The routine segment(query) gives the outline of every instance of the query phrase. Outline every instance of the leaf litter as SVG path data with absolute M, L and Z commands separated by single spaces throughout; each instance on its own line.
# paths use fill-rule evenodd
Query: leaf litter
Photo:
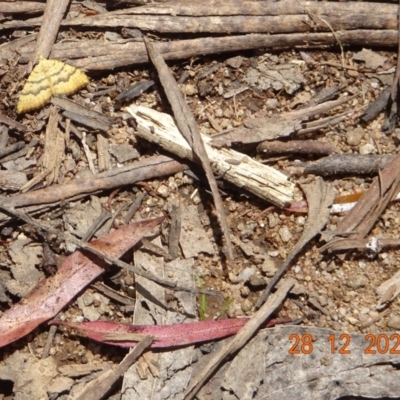
M 114 233 L 124 228 L 121 221 L 130 220 L 127 210 L 135 198 L 141 198 L 142 205 L 133 210 L 131 217 L 136 213 L 134 220 L 151 218 L 172 210 L 173 203 L 181 203 L 182 207 L 191 209 L 193 221 L 196 220 L 196 228 L 190 238 L 180 235 L 184 257 L 180 257 L 180 249 L 175 245 L 173 262 L 153 261 L 161 252 L 155 247 L 144 244 L 141 251 L 142 256 L 135 250 L 135 266 L 145 271 L 157 272 L 158 278 L 177 282 L 184 277 L 193 277 L 192 270 L 196 271 L 204 283 L 204 287 L 225 295 L 225 300 L 217 297 L 206 296 L 205 317 L 213 319 L 220 315 L 232 317 L 251 316 L 254 312 L 257 301 L 264 288 L 272 287 L 277 278 L 272 278 L 273 273 L 282 274 L 275 266 L 280 265 L 290 269 L 278 287 L 290 282 L 287 277 L 295 278 L 303 287 L 300 292 L 293 291 L 277 313 L 295 320 L 299 317 L 303 318 L 303 333 L 312 332 L 316 335 L 324 333 L 306 327 L 312 325 L 333 328 L 338 332 L 349 332 L 354 341 L 361 339 L 353 332 L 363 332 L 363 328 L 375 333 L 396 328 L 398 283 L 395 274 L 396 270 L 397 250 L 383 251 L 380 246 L 381 234 L 395 236 L 394 226 L 397 221 L 397 204 L 389 203 L 396 193 L 386 192 L 387 181 L 384 174 L 374 183 L 367 177 L 360 178 L 330 179 L 331 184 L 343 198 L 355 192 L 359 196 L 370 187 L 374 187 L 376 191 L 372 198 L 368 192 L 363 201 L 377 198 L 381 202 L 375 211 L 374 219 L 367 223 L 368 227 L 363 227 L 363 233 L 372 229 L 370 240 L 362 242 L 354 236 L 357 232 L 337 228 L 343 223 L 340 216 L 329 216 L 329 202 L 324 203 L 320 198 L 315 201 L 319 206 L 323 205 L 323 211 L 318 213 L 319 208 L 308 204 L 310 216 L 301 215 L 307 208 L 307 204 L 300 210 L 296 203 L 286 204 L 286 211 L 275 207 L 267 207 L 265 201 L 258 200 L 247 192 L 245 187 L 220 186 L 229 228 L 234 238 L 235 261 L 229 265 L 221 261 L 220 249 L 224 249 L 220 229 L 204 184 L 205 180 L 200 171 L 189 176 L 180 172 L 187 167 L 172 160 L 166 161 L 175 168 L 169 177 L 151 176 L 151 182 L 143 182 L 144 178 L 133 181 L 137 186 L 132 192 L 123 185 L 132 185 L 132 180 L 121 184 L 116 182 L 117 172 L 105 185 L 104 175 L 85 175 L 88 163 L 93 172 L 101 171 L 131 159 L 120 152 L 114 152 L 120 145 L 139 148 L 139 161 L 142 154 L 152 153 L 153 148 L 134 136 L 135 131 L 131 123 L 126 123 L 127 115 L 110 105 L 118 92 L 127 87 L 133 77 L 131 70 L 124 70 L 108 76 L 101 76 L 96 82 L 95 93 L 83 93 L 74 97 L 78 107 L 72 110 L 71 105 L 53 98 L 53 102 L 65 112 L 54 119 L 64 129 L 58 128 L 57 134 L 65 135 L 68 146 L 56 146 L 62 154 L 61 158 L 43 163 L 38 140 L 48 118 L 56 113 L 55 107 L 50 113 L 45 109 L 23 119 L 23 128 L 13 119 L 15 115 L 8 113 L 12 118 L 1 117 L 11 129 L 11 137 L 7 136 L 10 131 L 2 129 L 0 140 L 13 142 L 13 128 L 28 131 L 24 140 L 32 140 L 30 148 L 26 147 L 14 164 L 22 166 L 21 172 L 38 164 L 40 168 L 33 172 L 35 178 L 23 190 L 28 190 L 44 180 L 53 192 L 53 201 L 42 201 L 42 206 L 38 207 L 43 194 L 51 192 L 44 190 L 27 192 L 27 196 L 16 194 L 2 199 L 2 204 L 11 208 L 25 206 L 27 212 L 42 213 L 39 219 L 53 228 L 53 232 L 47 232 L 29 224 L 21 226 L 9 222 L 1 232 L 5 250 L 1 257 L 2 268 L 1 273 L 4 298 L 9 304 L 16 301 L 8 296 L 26 297 L 20 301 L 20 305 L 34 322 L 24 319 L 14 334 L 6 331 L 5 342 L 21 337 L 29 332 L 33 332 L 27 339 L 30 346 L 34 343 L 33 353 L 40 356 L 46 334 L 44 326 L 34 332 L 35 327 L 53 317 L 63 308 L 63 312 L 57 317 L 63 320 L 54 323 L 74 326 L 77 330 L 90 326 L 89 321 L 79 325 L 84 315 L 88 319 L 101 319 L 93 322 L 95 328 L 110 324 L 116 329 L 127 329 L 132 322 L 129 314 L 134 310 L 134 323 L 145 325 L 144 332 L 148 332 L 154 322 L 162 329 L 179 329 L 179 327 L 167 328 L 169 322 L 183 322 L 183 315 L 187 325 L 191 326 L 191 319 L 198 317 L 193 291 L 172 291 L 155 285 L 124 270 L 117 273 L 114 267 L 101 268 L 93 264 L 88 268 L 91 274 L 82 278 L 81 285 L 70 288 L 63 301 L 55 308 L 51 307 L 51 288 L 44 295 L 46 309 L 42 312 L 32 313 L 35 309 L 29 302 L 36 299 L 35 293 L 41 292 L 48 281 L 53 285 L 60 273 L 66 269 L 59 256 L 63 257 L 65 252 L 64 235 L 58 237 L 54 232 L 64 225 L 70 229 L 72 242 L 76 236 L 82 238 L 91 223 L 81 224 L 86 215 L 94 226 L 96 212 L 100 213 L 98 206 L 91 216 L 84 214 L 92 206 L 82 195 L 90 192 L 105 207 L 111 209 L 114 215 L 109 225 L 103 228 L 103 234 L 111 226 L 119 228 Z M 347 61 L 356 63 L 343 71 L 335 54 L 322 52 L 265 53 L 248 56 L 241 55 L 239 59 L 219 57 L 189 67 L 174 65 L 171 69 L 178 76 L 183 76 L 180 84 L 202 133 L 212 134 L 226 130 L 238 135 L 227 135 L 223 146 L 236 146 L 248 156 L 243 145 L 251 145 L 265 139 L 268 124 L 276 125 L 290 117 L 282 113 L 295 108 L 288 124 L 282 126 L 281 133 L 289 136 L 288 141 L 294 136 L 313 137 L 311 132 L 321 132 L 337 151 L 351 154 L 360 153 L 367 156 L 372 153 L 395 153 L 398 132 L 391 136 L 383 136 L 377 133 L 382 120 L 380 116 L 368 126 L 363 126 L 359 134 L 355 135 L 352 127 L 357 124 L 358 118 L 364 111 L 366 103 L 372 103 L 379 93 L 381 82 L 386 82 L 390 73 L 383 71 L 376 73 L 375 69 L 389 69 L 394 65 L 392 54 L 387 52 L 378 53 L 364 50 L 358 54 L 346 53 Z M 234 393 L 237 398 L 256 398 L 261 393 L 267 393 L 266 381 L 275 395 L 280 390 L 285 391 L 291 382 L 282 382 L 275 379 L 278 370 L 273 372 L 273 361 L 288 368 L 286 374 L 295 374 L 285 362 L 287 338 L 274 339 L 275 330 L 269 334 L 259 335 L 249 345 L 244 347 L 233 361 L 222 365 L 214 360 L 212 366 L 220 365 L 214 379 L 200 391 L 202 397 L 207 398 L 211 387 L 215 388 L 214 393 L 226 392 Z M 138 396 L 142 393 L 172 398 L 182 393 L 189 377 L 201 377 L 204 369 L 207 347 L 189 347 L 185 356 L 170 350 L 163 357 L 156 353 L 145 353 L 132 368 L 132 375 L 127 373 L 131 359 L 113 370 L 115 379 L 125 373 L 124 393 Z M 108 347 L 100 347 L 89 342 L 84 345 L 76 345 L 79 338 L 66 329 L 62 334 L 56 334 L 51 357 L 47 357 L 51 370 L 55 356 L 59 363 L 88 362 L 93 365 L 93 370 L 88 370 L 88 375 L 99 367 L 94 365 L 101 358 L 110 361 L 114 353 L 115 361 L 119 361 L 122 353 L 115 353 Z M 51 373 L 48 378 L 44 362 L 42 367 L 32 356 L 29 362 L 33 369 L 39 368 L 43 373 L 43 378 L 32 376 L 33 381 L 40 379 L 49 383 L 47 392 L 43 393 L 43 388 L 37 391 L 33 385 L 29 394 L 36 393 L 41 396 L 60 396 L 68 391 L 76 398 L 82 396 L 98 384 L 98 389 L 90 393 L 106 394 L 100 382 L 110 383 L 102 374 L 93 377 L 91 389 L 84 389 L 82 381 L 72 388 L 74 382 Z M 14 248 L 21 249 L 21 254 L 26 254 L 28 267 L 37 265 L 42 253 L 36 242 L 48 241 L 52 252 L 57 255 L 54 270 L 43 269 L 46 281 L 42 277 L 35 289 L 35 283 L 43 274 L 40 267 L 34 270 L 41 272 L 31 281 L 31 273 L 21 274 L 21 262 L 11 256 Z M 76 302 L 64 307 L 100 273 L 106 281 L 126 295 L 133 295 L 136 302 L 134 309 L 129 301 L 123 306 L 115 304 L 97 293 L 93 296 L 94 286 L 90 287 Z M 324 239 L 345 235 L 346 247 L 359 249 L 360 253 L 347 253 L 345 257 L 321 256 L 315 244 L 320 245 L 314 238 L 321 226 L 327 224 Z M 361 392 L 354 393 L 343 379 L 341 392 L 336 388 L 330 388 L 322 375 L 317 385 L 327 387 L 332 395 L 371 395 L 380 394 L 393 395 L 397 389 L 385 384 L 383 376 L 377 368 L 376 379 L 380 391 L 376 391 L 364 380 Z M 31 357 L 10 345 L 4 347 L 7 365 L 13 372 L 8 375 L 17 388 L 27 385 L 27 381 L 18 376 L 18 370 L 30 378 L 29 370 L 24 368 L 23 363 Z M 266 162 L 292 176 L 291 180 L 304 184 L 305 180 L 299 172 L 305 166 L 292 157 L 275 155 L 275 159 L 270 156 Z M 342 363 L 334 357 L 330 360 L 325 359 L 327 351 L 317 346 L 324 366 L 331 366 L 329 371 L 325 369 L 325 376 L 334 371 L 339 377 L 357 366 L 364 367 L 356 357 Z M 138 97 L 144 106 L 163 109 L 161 99 L 153 90 Z M 142 352 L 147 346 L 157 346 L 158 327 L 152 334 L 136 337 L 140 342 Z M 2 318 L 12 324 L 5 327 L 13 331 L 19 320 L 18 312 L 12 320 L 12 314 L 19 306 L 10 309 L 10 318 L 5 306 Z M 335 100 L 326 98 L 319 104 L 316 97 L 323 94 L 334 83 L 341 88 L 334 96 Z M 153 245 L 165 250 L 168 243 L 169 229 L 164 222 L 161 227 L 162 242 Z M 298 388 L 304 396 L 308 389 L 292 375 L 294 396 Z M 79 176 L 80 182 L 70 193 L 63 184 Z M 79 111 L 89 104 L 98 110 L 89 115 L 79 116 Z M 96 191 L 114 188 L 118 191 L 109 194 L 109 198 L 99 198 Z M 113 146 L 113 151 L 106 145 L 100 148 L 100 143 L 105 141 L 100 131 L 112 133 L 106 140 Z M 230 342 L 226 341 L 208 345 L 214 350 L 228 346 Z M 292 197 L 299 205 L 302 198 L 301 192 L 296 188 Z M 148 71 L 137 69 L 134 74 L 145 79 L 149 77 Z M 319 113 L 333 114 L 323 121 L 319 118 L 309 121 Z M 233 324 L 241 320 L 232 319 L 216 321 L 216 325 L 224 323 Z M 195 286 L 194 282 L 185 281 L 179 282 L 188 289 Z M 229 158 L 230 169 L 237 167 L 238 160 Z M 19 287 L 12 291 L 13 278 L 17 278 Z M 112 333 L 106 331 L 100 341 L 106 341 Z M 135 393 L 135 385 L 143 385 L 143 392 Z M 69 34 L 65 31 L 60 33 L 67 44 Z M 83 261 L 75 254 L 82 254 L 82 250 L 77 250 L 71 257 L 78 257 L 78 263 Z M 229 308 L 225 310 L 224 305 L 226 298 L 231 299 Z M 286 333 L 300 332 L 297 327 L 293 326 Z M 375 296 L 374 290 L 381 283 L 379 291 L 380 298 Z M 174 379 L 180 380 L 174 392 L 172 383 Z M 10 219 L 4 208 L 3 223 Z M 387 309 L 380 314 L 375 310 L 375 306 Z M 185 253 L 197 246 L 189 259 Z M 306 111 L 301 109 L 314 101 L 314 105 Z M 250 138 L 252 130 L 259 130 L 254 139 Z M 180 379 L 175 373 L 182 370 L 184 378 Z M 207 252 L 201 243 L 207 237 Z M 318 185 L 311 190 L 323 194 Z M 113 338 L 121 346 L 121 335 Z M 389 358 L 372 362 L 393 362 Z M 189 231 L 193 228 L 183 224 L 183 229 Z M 238 162 L 246 164 L 246 158 L 242 157 Z M 356 279 L 361 270 L 364 279 Z M 10 165 L 10 160 L 4 160 L 3 166 Z M 270 375 L 265 375 L 265 368 L 270 368 Z M 266 357 L 270 360 L 267 366 L 263 365 Z M 2 190 L 16 186 L 7 184 Z M 148 391 L 150 387 L 156 387 L 156 392 Z M 7 75 L 4 84 L 11 84 Z M 320 76 L 326 77 L 326 87 Z M 247 364 L 246 360 L 254 361 L 253 365 Z M 32 176 L 32 171 L 28 171 L 25 176 Z M 344 369 L 338 373 L 338 364 Z M 15 345 L 22 345 L 27 342 L 21 341 Z M 154 263 L 161 266 L 156 271 Z M 314 114 L 307 114 L 312 107 Z M 82 131 L 82 126 L 86 126 L 87 132 Z M 51 151 L 47 151 L 46 157 L 51 156 Z M 361 376 L 353 376 L 354 382 Z M 325 107 L 329 101 L 329 106 L 323 110 L 322 103 Z M 151 169 L 155 169 L 154 164 L 149 164 Z M 394 236 L 392 245 L 397 245 Z M 307 157 L 299 156 L 303 162 Z M 313 227 L 308 233 L 305 228 Z M 361 101 L 360 92 L 365 96 Z M 91 254 L 86 248 L 85 255 Z M 105 371 L 106 376 L 114 375 Z M 17 389 L 16 396 L 22 395 Z M 217 102 L 222 97 L 225 102 Z M 74 213 L 74 205 L 79 212 Z M 212 327 L 214 323 L 205 321 Z M 192 381 L 190 388 L 196 387 Z M 58 219 L 62 214 L 64 221 Z M 58 186 L 50 181 L 59 182 Z M 7 230 L 11 226 L 15 231 Z M 261 355 L 265 349 L 265 358 Z M 279 117 L 272 115 L 279 112 Z M 71 202 L 66 207 L 65 201 Z M 113 120 L 116 116 L 122 119 Z M 172 316 L 179 317 L 175 321 Z M 193 214 L 195 207 L 198 212 Z M 96 354 L 102 355 L 95 359 Z M 338 107 L 332 112 L 332 107 Z M 197 367 L 203 365 L 203 370 Z M 316 370 L 322 366 L 316 365 Z M 251 276 L 246 275 L 250 270 Z

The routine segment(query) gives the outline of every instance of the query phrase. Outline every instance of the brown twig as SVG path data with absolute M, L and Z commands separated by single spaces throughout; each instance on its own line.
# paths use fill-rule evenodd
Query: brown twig
M 38 35 L 35 54 L 33 59 L 31 60 L 33 64 L 36 62 L 38 55 L 42 55 L 43 57 L 48 58 L 50 54 L 53 44 L 55 43 L 59 28 L 64 15 L 71 0 L 47 0 L 44 12 L 43 19 L 41 23 L 41 27 Z
M 332 144 L 324 142 L 313 140 L 292 140 L 287 142 L 279 141 L 266 141 L 259 144 L 256 151 L 264 155 L 295 154 L 328 155 L 334 152 L 335 148 Z
M 383 169 L 388 163 L 394 159 L 394 156 L 390 155 L 372 155 L 350 154 L 339 154 L 323 158 L 317 161 L 304 163 L 304 174 L 311 174 L 323 176 L 342 175 L 346 175 L 351 176 L 365 174 L 377 174 L 379 170 Z
M 159 78 L 164 88 L 165 93 L 171 105 L 178 128 L 191 147 L 203 168 L 207 177 L 212 193 L 220 225 L 225 239 L 225 243 L 227 250 L 227 255 L 230 260 L 234 258 L 232 245 L 229 234 L 229 229 L 223 204 L 219 193 L 218 188 L 202 138 L 198 129 L 197 124 L 191 111 L 184 99 L 176 82 L 173 77 L 160 53 L 154 48 L 150 41 L 144 38 L 144 42 L 148 51 L 150 57 L 159 75 Z
M 171 258 L 176 258 L 180 256 L 179 242 L 181 227 L 181 216 L 180 207 L 177 205 L 173 205 L 172 210 L 170 214 L 171 216 L 171 221 L 169 234 L 168 239 L 168 248 L 169 254 L 173 257 Z
M 0 196 L 0 203 L 8 207 L 14 208 L 52 204 L 65 200 L 70 200 L 80 195 L 94 193 L 103 190 L 111 189 L 132 184 L 138 181 L 171 174 L 187 169 L 186 166 L 166 156 L 153 156 L 143 160 L 138 161 L 120 168 L 109 170 L 88 178 L 76 179 L 59 185 L 55 185 L 32 192 L 18 194 L 11 197 L 6 197 Z M 5 216 L 0 214 L 0 220 L 6 220 Z
M 139 209 L 142 203 L 144 197 L 143 193 L 139 191 L 136 195 L 136 196 L 134 201 L 126 213 L 123 218 L 125 224 L 128 224 L 129 222 L 135 214 Z
M 18 130 L 22 132 L 26 132 L 27 129 L 26 126 L 6 116 L 2 114 L 0 114 L 0 121 L 1 123 L 9 126 Z
M 386 110 L 385 120 L 382 127 L 382 131 L 387 134 L 390 134 L 394 130 L 398 116 L 399 110 L 399 104 L 398 106 L 399 98 L 400 74 L 400 0 L 399 3 L 397 13 L 397 28 L 398 44 L 396 73 L 391 86 L 390 92 L 390 96 L 387 103 Z

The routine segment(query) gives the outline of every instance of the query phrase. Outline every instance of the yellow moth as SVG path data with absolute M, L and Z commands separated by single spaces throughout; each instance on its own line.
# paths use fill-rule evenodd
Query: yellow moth
M 87 84 L 89 80 L 86 74 L 80 70 L 72 66 L 56 60 L 48 60 L 39 55 L 39 62 L 32 71 L 26 82 L 20 95 L 17 107 L 17 113 L 24 113 L 41 107 L 47 103 L 53 96 L 60 95 L 68 95 L 73 93 Z

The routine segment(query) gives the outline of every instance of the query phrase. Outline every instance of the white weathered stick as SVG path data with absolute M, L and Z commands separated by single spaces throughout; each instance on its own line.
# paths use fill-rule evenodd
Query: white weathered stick
M 211 139 L 207 136 L 202 135 L 213 172 L 240 188 L 243 188 L 261 198 L 270 202 L 279 207 L 283 207 L 293 201 L 294 191 L 294 184 L 288 180 L 287 176 L 271 167 L 259 163 L 246 155 L 230 149 L 223 148 L 219 149 L 211 147 L 208 143 Z M 194 155 L 186 140 L 182 137 L 171 116 L 142 106 L 132 105 L 124 109 L 134 117 L 137 123 L 137 135 L 147 140 L 158 144 L 175 155 L 194 161 Z

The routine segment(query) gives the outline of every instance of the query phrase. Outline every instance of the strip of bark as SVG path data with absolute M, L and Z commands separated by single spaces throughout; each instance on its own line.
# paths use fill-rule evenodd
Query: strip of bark
M 360 175 L 367 175 L 374 174 L 383 169 L 387 164 L 393 160 L 395 156 L 389 155 L 371 155 L 349 154 L 341 154 L 339 155 L 333 155 L 314 162 L 305 163 L 304 174 L 313 174 L 322 176 L 345 175 L 349 176 Z
M 0 121 L 1 123 L 9 126 L 22 132 L 26 132 L 27 129 L 26 126 L 6 116 L 7 115 L 0 114 Z M 0 50 L 1 52 L 1 47 Z
M 231 244 L 229 229 L 223 204 L 218 188 L 202 138 L 193 114 L 184 99 L 176 82 L 162 57 L 147 38 L 143 38 L 151 59 L 159 75 L 160 82 L 162 83 L 165 93 L 171 105 L 178 128 L 191 147 L 197 159 L 197 162 L 201 164 L 204 170 L 211 189 L 218 218 L 225 240 L 227 255 L 230 260 L 234 259 L 232 242 Z
M 113 119 L 99 112 L 92 110 L 81 105 L 67 98 L 53 97 L 51 100 L 52 103 L 58 106 L 67 112 L 70 112 L 81 115 L 83 117 L 87 117 L 97 121 L 101 121 L 105 125 L 110 126 L 114 123 Z M 105 130 L 104 125 L 102 130 Z
M 335 242 L 328 250 L 329 253 L 337 251 L 348 250 L 352 250 L 356 249 L 376 253 L 383 249 L 390 248 L 396 248 L 400 246 L 400 239 L 396 239 L 384 238 L 380 239 L 376 238 L 376 240 L 372 238 L 354 239 L 347 238 L 345 239 L 341 239 Z
M 25 15 L 42 13 L 45 9 L 45 5 L 43 2 L 23 1 L 16 1 L 14 2 L 0 2 L 0 13 L 7 15 L 23 14 Z
M 1 149 L 0 150 L 0 162 L 2 162 L 1 158 L 5 157 L 24 148 L 25 146 L 25 142 L 21 141 L 15 143 L 14 144 Z
M 196 56 L 264 48 L 292 49 L 296 47 L 318 48 L 337 45 L 337 39 L 330 33 L 300 33 L 298 34 L 283 34 L 269 35 L 257 34 L 238 36 L 216 37 L 203 38 L 157 43 L 153 44 L 166 60 L 189 59 Z M 148 63 L 149 59 L 143 43 L 120 40 L 112 42 L 108 42 L 93 40 L 84 40 L 86 41 L 56 43 L 53 47 L 51 54 L 51 59 L 67 60 L 70 64 L 87 71 L 104 70 L 112 70 L 113 68 L 130 65 Z M 369 47 L 394 47 L 397 43 L 397 30 L 357 30 L 353 31 L 336 31 L 336 36 L 344 46 L 365 46 L 366 41 Z M 29 44 L 20 48 L 20 63 L 28 62 L 34 50 L 34 46 Z
M 341 30 L 368 29 L 397 29 L 396 17 L 397 11 L 397 6 L 393 4 L 381 3 L 378 10 L 374 3 L 346 2 L 337 2 L 333 8 L 329 3 L 314 2 L 299 3 L 292 0 L 277 2 L 248 2 L 244 3 L 240 0 L 231 0 L 223 2 L 216 2 L 212 0 L 197 4 L 193 2 L 168 2 L 164 4 L 150 5 L 119 10 L 89 17 L 85 16 L 63 21 L 63 26 L 76 27 L 116 28 L 121 27 L 161 33 L 208 33 L 223 34 L 227 32 L 246 33 L 284 33 Z M 13 21 L 2 26 L 9 28 L 42 24 L 39 18 L 31 21 Z
M 236 151 L 224 148 L 217 149 L 209 145 L 210 137 L 204 135 L 203 140 L 206 144 L 206 148 L 214 173 L 238 187 L 250 192 L 263 199 L 268 201 L 281 208 L 287 206 L 294 201 L 294 184 L 288 180 L 288 177 L 277 170 L 252 159 Z M 187 142 L 180 132 L 171 116 L 149 108 L 132 104 L 124 109 L 135 118 L 137 126 L 136 135 L 156 144 L 179 157 L 195 161 L 195 155 Z M 197 177 L 192 175 L 196 180 L 202 180 Z
M 331 154 L 335 151 L 335 147 L 332 144 L 324 142 L 312 140 L 294 140 L 285 142 L 281 141 L 267 141 L 263 142 L 257 147 L 257 151 L 263 155 L 276 155 L 285 154 L 283 155 L 292 154 L 321 155 L 327 155 Z

